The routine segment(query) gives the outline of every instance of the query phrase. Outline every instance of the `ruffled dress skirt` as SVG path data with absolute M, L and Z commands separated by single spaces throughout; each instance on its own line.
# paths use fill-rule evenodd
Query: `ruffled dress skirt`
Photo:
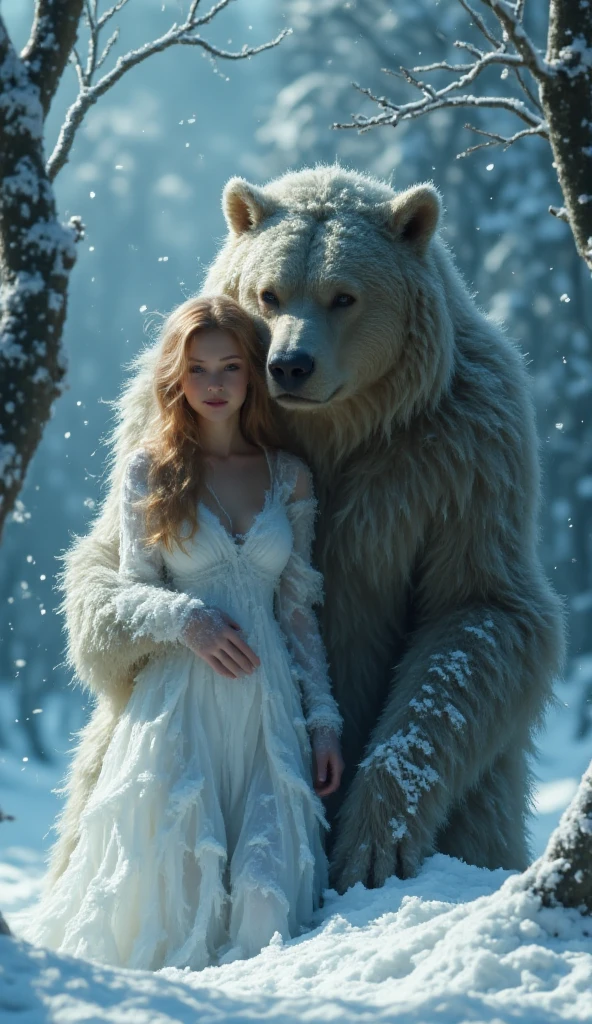
M 133 694 L 107 750 L 99 779 L 83 814 L 79 840 L 64 874 L 20 927 L 24 937 L 56 950 L 113 965 L 154 970 L 167 966 L 199 968 L 257 954 L 278 931 L 284 940 L 306 931 L 327 884 L 327 862 L 320 830 L 328 827 L 321 802 L 312 788 L 310 743 L 282 635 L 273 617 L 260 615 L 259 628 L 246 637 L 260 656 L 262 666 L 250 675 L 234 680 L 217 675 L 204 661 L 185 648 L 156 657 L 137 675 Z

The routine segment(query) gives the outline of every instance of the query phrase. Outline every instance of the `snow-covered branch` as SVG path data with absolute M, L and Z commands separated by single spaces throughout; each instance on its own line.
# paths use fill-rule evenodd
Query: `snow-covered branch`
M 478 150 L 484 148 L 494 145 L 501 145 L 506 149 L 522 138 L 533 135 L 540 135 L 548 139 L 548 134 L 546 130 L 538 127 L 527 128 L 517 132 L 510 136 L 504 136 L 498 133 L 483 130 L 466 123 L 464 127 L 480 135 L 487 137 L 488 141 L 469 147 L 465 150 L 457 155 L 458 158 L 465 157 Z
M 484 5 L 489 8 L 497 18 L 503 29 L 505 35 L 515 48 L 516 52 L 521 56 L 524 63 L 537 81 L 543 81 L 552 73 L 541 52 L 530 39 L 524 29 L 523 22 L 523 16 L 525 0 L 518 0 L 513 4 L 503 0 L 480 0 Z
M 479 0 L 497 24 L 495 31 L 468 0 L 459 0 L 474 26 L 486 40 L 489 48 L 481 49 L 473 43 L 457 40 L 453 45 L 473 58 L 465 63 L 442 61 L 386 72 L 404 80 L 421 94 L 420 99 L 400 103 L 355 84 L 356 88 L 378 105 L 381 111 L 373 116 L 355 114 L 350 122 L 333 124 L 334 128 L 367 131 L 378 126 L 396 127 L 399 123 L 427 115 L 446 108 L 462 107 L 474 110 L 501 110 L 512 114 L 526 124 L 526 129 L 508 134 L 471 124 L 464 125 L 467 129 L 487 137 L 487 141 L 467 148 L 457 156 L 462 157 L 488 146 L 500 145 L 505 148 L 528 136 L 539 135 L 550 143 L 565 202 L 565 215 L 573 234 L 578 251 L 592 270 L 592 71 L 592 4 L 578 0 L 549 0 L 549 35 L 546 55 L 529 37 L 523 23 L 525 0 Z M 502 66 L 501 80 L 505 85 L 475 96 L 471 85 L 491 68 Z M 455 77 L 437 88 L 422 76 L 444 72 Z
M 363 130 L 380 125 L 395 126 L 402 121 L 416 118 L 444 108 L 459 107 L 494 109 L 504 109 L 518 117 L 534 131 L 528 133 L 546 135 L 546 124 L 536 99 L 521 78 L 517 79 L 528 102 L 510 95 L 476 96 L 468 90 L 478 77 L 493 66 L 500 65 L 519 76 L 521 68 L 530 71 L 535 67 L 541 78 L 554 72 L 545 65 L 542 55 L 526 37 L 521 25 L 517 24 L 513 29 L 521 49 L 514 42 L 514 51 L 508 49 L 508 34 L 506 30 L 502 39 L 497 39 L 467 0 L 458 0 L 493 48 L 485 52 L 471 43 L 456 40 L 454 46 L 458 49 L 467 51 L 474 59 L 470 62 L 455 65 L 445 60 L 411 68 L 400 67 L 399 73 L 383 69 L 387 73 L 401 78 L 422 93 L 422 99 L 399 104 L 384 97 L 378 97 L 356 84 L 356 88 L 373 100 L 383 109 L 384 113 L 371 117 L 355 114 L 351 123 L 335 124 L 333 128 L 357 128 Z M 417 74 L 445 71 L 459 76 L 439 88 L 434 87 Z M 492 11 L 498 3 L 503 3 L 505 19 L 509 19 L 508 4 L 500 0 L 481 0 Z
M 186 19 L 181 25 L 173 24 L 163 35 L 120 57 L 113 68 L 95 81 L 96 72 L 102 67 L 108 55 L 118 38 L 117 31 L 111 36 L 102 52 L 99 51 L 99 33 L 109 19 L 129 1 L 119 0 L 117 4 L 104 15 L 98 19 L 95 5 L 86 4 L 86 18 L 89 29 L 89 42 L 86 66 L 84 69 L 77 54 L 73 55 L 80 85 L 79 94 L 67 112 L 55 147 L 47 165 L 48 178 L 52 181 L 67 161 L 76 133 L 88 110 L 131 69 L 150 57 L 177 45 L 198 47 L 214 58 L 229 60 L 242 60 L 253 56 L 278 45 L 290 30 L 284 30 L 274 39 L 254 47 L 245 46 L 239 51 L 229 51 L 218 47 L 205 40 L 198 30 L 211 22 L 218 13 L 229 5 L 232 0 L 219 0 L 203 15 L 198 15 L 199 0 L 192 0 Z
M 494 96 L 477 96 L 470 94 L 452 95 L 456 90 L 462 88 L 460 82 L 454 82 L 439 90 L 433 88 L 427 83 L 416 78 L 415 74 L 421 68 L 408 69 L 401 67 L 400 76 L 424 94 L 423 99 L 403 104 L 396 104 L 384 97 L 378 97 L 365 88 L 354 82 L 355 88 L 374 101 L 385 110 L 384 114 L 368 117 L 364 115 L 354 115 L 354 120 L 349 123 L 335 123 L 334 128 L 357 128 L 364 131 L 376 126 L 383 125 L 394 127 L 402 121 L 414 119 L 441 109 L 462 107 L 466 108 L 503 109 L 517 116 L 539 134 L 547 135 L 545 120 L 539 116 L 522 101 L 514 97 Z

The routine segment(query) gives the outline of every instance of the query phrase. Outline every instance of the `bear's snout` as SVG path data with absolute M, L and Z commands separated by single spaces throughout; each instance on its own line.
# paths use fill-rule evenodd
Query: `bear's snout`
M 306 352 L 297 352 L 295 353 L 280 353 L 273 357 L 268 364 L 268 369 L 273 379 L 284 391 L 292 393 L 299 390 L 302 386 L 311 376 L 314 370 L 315 364 L 313 357 Z

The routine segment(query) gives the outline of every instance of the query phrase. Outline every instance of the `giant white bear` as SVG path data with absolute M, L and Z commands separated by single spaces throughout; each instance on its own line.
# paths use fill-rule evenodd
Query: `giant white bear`
M 396 193 L 387 184 L 336 166 L 295 171 L 259 188 L 237 178 L 230 181 L 222 198 L 229 234 L 206 279 L 203 291 L 230 293 L 259 319 L 282 444 L 303 456 L 313 470 L 320 509 L 315 558 L 325 577 L 326 600 L 321 617 L 335 695 L 344 718 L 343 748 L 346 770 L 339 792 L 328 800 L 332 881 L 340 891 L 357 880 L 376 887 L 394 872 L 403 877 L 415 873 L 425 856 L 438 850 L 484 867 L 525 868 L 529 858 L 526 835 L 530 777 L 527 759 L 534 728 L 541 722 L 563 654 L 562 606 L 543 575 L 537 553 L 538 458 L 530 384 L 519 349 L 475 305 L 437 232 L 441 200 L 429 184 Z M 73 763 L 60 837 L 53 851 L 53 877 L 62 870 L 75 843 L 79 817 L 100 770 L 102 755 L 139 666 L 160 646 L 147 638 L 133 640 L 114 614 L 119 550 L 119 494 L 124 463 L 155 411 L 151 385 L 152 350 L 146 350 L 120 402 L 108 493 L 89 535 L 78 540 L 67 555 L 63 579 L 69 658 L 78 678 L 96 694 L 96 706 Z

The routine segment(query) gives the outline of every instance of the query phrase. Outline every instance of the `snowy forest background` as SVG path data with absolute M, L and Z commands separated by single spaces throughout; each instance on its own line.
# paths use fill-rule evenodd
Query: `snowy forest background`
M 549 146 L 539 138 L 526 139 L 506 151 L 487 149 L 459 161 L 455 156 L 476 140 L 465 130 L 466 110 L 452 111 L 364 134 L 330 130 L 330 125 L 375 107 L 350 85 L 354 79 L 375 92 L 406 95 L 406 87 L 379 70 L 457 56 L 450 43 L 457 38 L 472 39 L 467 17 L 456 0 L 351 0 L 242 0 L 225 10 L 209 28 L 209 39 L 225 47 L 262 42 L 289 25 L 294 32 L 275 49 L 242 63 L 212 62 L 195 50 L 171 50 L 132 70 L 87 116 L 69 161 L 55 183 L 62 220 L 78 213 L 87 227 L 71 282 L 65 344 L 69 360 L 68 389 L 57 403 L 4 536 L 0 566 L 0 807 L 18 818 L 0 829 L 0 848 L 41 843 L 57 807 L 50 792 L 63 770 L 72 732 L 85 721 L 85 695 L 73 688 L 62 664 L 63 644 L 55 583 L 59 555 L 86 526 L 100 497 L 105 451 L 102 444 L 127 364 L 144 343 L 157 317 L 196 290 L 225 232 L 219 198 L 225 181 L 235 173 L 259 183 L 286 170 L 333 159 L 391 180 L 396 188 L 431 179 L 442 190 L 446 211 L 443 233 L 481 306 L 502 320 L 528 356 L 535 391 L 544 478 L 541 541 L 546 572 L 564 598 L 570 633 L 570 658 L 566 680 L 558 684 L 559 708 L 550 719 L 539 772 L 546 785 L 536 840 L 538 853 L 592 755 L 592 487 L 591 360 L 592 286 L 566 224 L 548 215 L 548 205 L 562 206 Z M 161 33 L 185 9 L 182 0 L 139 0 L 120 12 L 121 52 Z M 25 43 L 31 23 L 33 0 L 2 0 L 2 12 L 17 48 Z M 67 70 L 50 115 L 48 138 L 58 134 L 62 113 L 77 91 L 74 71 Z M 527 7 L 526 26 L 536 43 L 544 46 L 547 12 L 543 3 Z M 474 123 L 488 127 L 487 111 Z

